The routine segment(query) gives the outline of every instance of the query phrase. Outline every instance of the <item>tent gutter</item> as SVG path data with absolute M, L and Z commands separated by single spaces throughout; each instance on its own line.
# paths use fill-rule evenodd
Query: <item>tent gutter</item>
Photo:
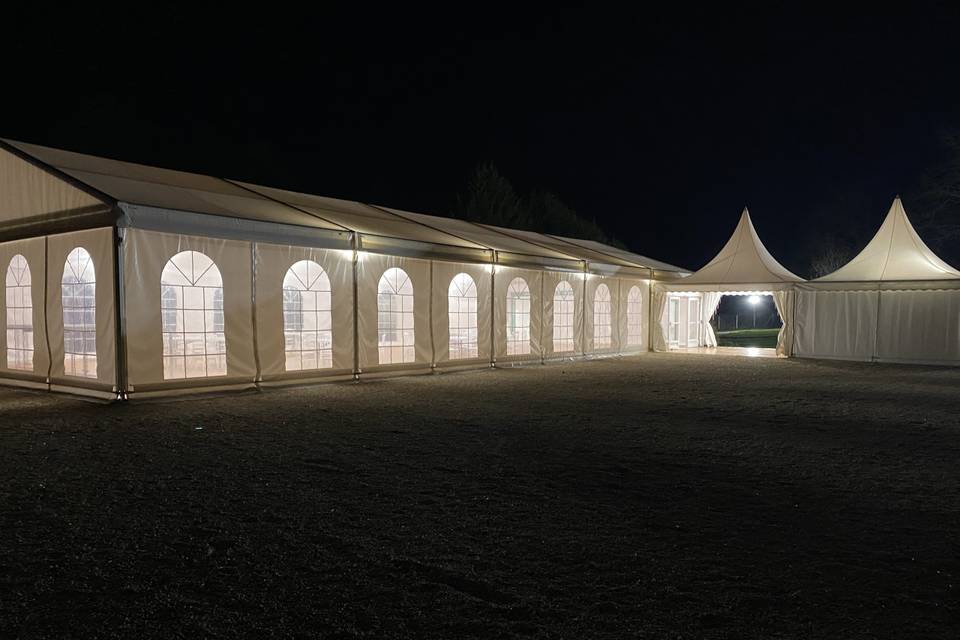
M 224 239 L 346 250 L 352 250 L 352 233 L 350 232 L 229 217 L 178 210 L 165 209 L 121 202 L 119 206 L 123 214 L 117 222 L 117 226 L 171 233 L 196 235 Z

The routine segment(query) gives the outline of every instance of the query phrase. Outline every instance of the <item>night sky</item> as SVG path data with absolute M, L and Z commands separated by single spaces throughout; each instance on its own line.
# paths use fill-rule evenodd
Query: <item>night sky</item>
M 0 117 L 0 136 L 105 156 L 437 214 L 447 214 L 478 161 L 492 160 L 522 193 L 538 186 L 553 190 L 584 216 L 592 217 L 632 250 L 691 268 L 702 266 L 725 243 L 745 203 L 770 251 L 787 266 L 806 275 L 811 251 L 825 234 L 842 235 L 862 247 L 879 224 L 895 193 L 904 194 L 908 214 L 920 177 L 945 159 L 941 132 L 960 127 L 960 20 L 955 10 L 926 8 L 909 15 L 879 10 L 807 13 L 782 7 L 658 13 L 623 14 L 551 9 L 535 13 L 475 4 L 443 14 L 395 10 L 388 14 L 365 4 L 362 13 L 285 14 L 272 19 L 257 15 L 162 16 L 160 5 L 108 22 L 103 16 L 48 16 L 10 20 L 3 40 L 5 96 Z

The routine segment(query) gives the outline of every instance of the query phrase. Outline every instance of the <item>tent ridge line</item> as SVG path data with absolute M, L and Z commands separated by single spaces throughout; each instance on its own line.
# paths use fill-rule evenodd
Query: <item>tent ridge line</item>
M 542 249 L 563 255 L 566 255 L 564 253 L 545 245 L 535 242 L 531 240 L 514 235 L 493 227 L 493 226 L 482 223 L 470 221 L 471 223 L 498 234 L 506 236 L 511 238 Z M 582 263 L 586 264 L 587 261 L 568 254 L 568 258 L 576 262 Z
M 240 188 L 248 192 L 283 206 L 306 214 L 348 232 L 354 232 L 354 231 L 314 213 L 305 210 L 294 204 L 284 202 L 248 187 L 234 180 L 226 178 L 215 178 L 226 183 Z
M 380 206 L 367 203 L 358 203 L 393 217 L 409 222 L 419 226 L 433 230 L 468 243 L 482 247 L 488 251 L 494 251 L 493 248 L 481 243 L 467 239 L 450 232 L 416 220 L 407 217 L 395 211 Z M 457 245 L 448 245 L 452 247 Z

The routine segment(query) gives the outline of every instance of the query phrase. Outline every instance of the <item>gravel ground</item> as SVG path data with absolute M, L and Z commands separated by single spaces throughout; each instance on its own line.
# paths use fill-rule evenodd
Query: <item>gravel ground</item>
M 648 354 L 630 358 L 308 387 L 183 401 L 103 406 L 62 397 L 0 389 L 0 638 L 394 637 L 683 638 L 956 638 L 960 632 L 960 370 L 694 355 Z

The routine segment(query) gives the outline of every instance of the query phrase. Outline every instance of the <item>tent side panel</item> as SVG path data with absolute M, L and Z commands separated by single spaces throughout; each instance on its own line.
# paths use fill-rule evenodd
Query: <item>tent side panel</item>
M 649 286 L 646 280 L 621 278 L 619 282 L 619 295 L 617 307 L 617 318 L 616 329 L 619 339 L 620 351 L 624 353 L 633 353 L 647 350 L 649 313 Z M 630 294 L 635 286 L 639 295 L 639 303 L 631 300 Z
M 256 243 L 256 289 L 257 341 L 262 380 L 311 378 L 333 375 L 352 374 L 354 360 L 353 319 L 353 251 Z M 290 317 L 285 321 L 284 291 L 286 282 L 291 285 L 288 290 L 287 313 Z M 297 288 L 307 289 L 305 310 Z M 303 269 L 302 261 L 309 261 L 322 268 L 322 273 L 311 264 L 307 270 Z M 313 361 L 313 353 L 320 353 L 315 367 Z M 300 263 L 291 275 L 290 269 Z M 328 335 L 331 343 L 324 343 Z M 310 353 L 306 360 L 303 353 Z M 301 276 L 307 273 L 307 281 Z
M 361 252 L 357 268 L 357 291 L 359 360 L 361 371 L 366 372 L 418 369 L 429 369 L 433 359 L 430 307 L 431 293 L 431 263 L 426 260 Z M 389 269 L 402 269 L 412 289 L 412 296 L 401 293 L 383 296 L 382 301 L 378 289 L 381 279 Z M 412 355 L 408 332 L 412 325 L 413 332 Z M 405 279 L 388 285 L 404 288 Z M 385 356 L 381 363 L 381 353 Z
M 884 291 L 880 292 L 877 359 L 883 361 L 928 364 L 960 365 L 960 290 L 905 290 L 901 291 Z
M 491 303 L 491 282 L 489 265 L 434 261 L 432 265 L 433 277 L 432 329 L 434 338 L 435 363 L 452 366 L 464 364 L 490 365 L 490 329 L 492 320 Z M 455 295 L 452 299 L 461 310 L 454 309 L 451 317 L 451 304 L 450 288 L 455 277 L 460 274 L 467 274 L 473 282 L 474 289 L 466 292 L 469 296 L 459 299 Z M 455 345 L 451 351 L 450 332 L 451 322 L 460 327 L 457 332 L 462 337 L 467 336 L 469 347 Z M 463 355 L 464 351 L 472 353 L 475 336 L 475 345 L 477 356 L 472 358 L 454 358 L 450 356 Z M 463 312 L 464 305 L 468 311 Z
M 619 286 L 618 279 L 611 277 L 604 277 L 588 274 L 585 285 L 584 326 L 585 334 L 585 350 L 587 354 L 603 354 L 616 353 L 619 349 L 619 333 L 615 329 L 618 325 L 618 298 Z M 603 299 L 599 299 L 597 293 L 602 285 L 606 287 L 606 293 Z
M 876 341 L 877 301 L 878 292 L 866 290 L 856 291 L 832 291 L 796 290 L 795 336 L 794 356 L 803 357 L 869 361 L 873 358 Z
M 104 203 L 82 190 L 28 162 L 4 149 L 0 149 L 0 224 L 33 220 L 37 221 L 53 217 L 66 212 L 102 207 Z
M 253 330 L 251 244 L 247 242 L 132 229 L 127 232 L 124 242 L 124 261 L 127 365 L 129 389 L 132 393 L 195 388 L 224 387 L 252 384 L 257 375 Z M 190 321 L 175 311 L 163 311 L 161 277 L 167 264 L 175 255 L 186 251 L 198 252 L 211 260 L 220 274 L 222 284 L 217 305 L 222 305 L 222 332 L 225 340 L 226 359 L 226 374 L 190 377 L 179 374 L 172 366 L 169 374 L 164 371 L 164 313 L 168 314 L 169 323 L 174 332 L 186 332 Z M 214 320 L 207 319 L 210 303 L 205 301 L 204 340 L 215 339 L 210 329 L 221 329 Z M 180 345 L 170 344 L 168 354 L 180 353 Z M 207 352 L 203 348 L 191 353 L 184 352 L 185 358 Z M 195 303 L 183 302 L 184 309 L 193 307 Z M 201 275 L 186 273 L 187 278 Z M 194 349 L 202 346 L 195 342 Z
M 524 362 L 540 361 L 542 357 L 541 332 L 542 307 L 541 282 L 545 272 L 535 270 L 507 267 L 497 265 L 494 282 L 494 324 L 495 356 L 497 362 L 517 361 Z M 522 296 L 524 285 L 528 293 L 527 304 Z M 508 304 L 508 291 L 513 298 Z M 522 280 L 515 283 L 512 290 L 510 285 L 516 280 Z
M 89 389 L 108 392 L 116 390 L 116 302 L 113 243 L 113 229 L 106 228 L 74 232 L 49 236 L 47 242 L 47 323 L 50 346 L 50 378 L 52 386 L 68 389 Z M 68 374 L 65 370 L 65 357 L 75 358 L 75 352 L 83 350 L 90 354 L 95 347 L 95 367 L 89 357 L 85 364 L 75 364 L 74 373 Z M 79 279 L 86 281 L 95 279 L 93 297 L 85 300 L 85 292 L 69 282 Z M 91 317 L 81 309 L 92 304 L 94 326 L 84 325 Z M 89 264 L 75 261 L 81 255 L 89 255 Z M 65 336 L 71 338 L 70 353 L 65 349 Z M 76 370 L 85 367 L 90 375 L 76 375 Z M 64 313 L 64 300 L 69 304 L 67 319 Z M 65 319 L 74 326 L 65 332 Z M 75 272 L 86 267 L 83 273 Z
M 45 238 L 33 238 L 0 244 L 0 271 L 5 282 L 5 294 L 0 300 L 3 306 L 0 318 L 4 324 L 0 336 L 0 364 L 3 378 L 22 379 L 45 383 L 50 365 L 50 356 L 47 349 L 44 288 L 46 276 Z M 8 350 L 24 346 L 23 341 L 29 349 L 29 365 Z M 26 263 L 26 272 L 17 258 L 16 265 L 12 264 L 16 256 L 22 256 Z M 16 326 L 23 327 L 28 322 L 30 329 L 26 334 L 17 331 Z M 30 296 L 23 297 L 28 287 Z M 26 309 L 28 303 L 30 307 L 29 313 Z
M 576 357 L 582 355 L 583 335 L 583 274 L 575 272 L 544 271 L 543 276 L 543 342 L 542 346 L 545 358 L 551 359 Z M 564 291 L 572 291 L 572 300 L 558 299 L 558 288 L 562 282 L 569 285 L 569 290 L 565 286 Z

